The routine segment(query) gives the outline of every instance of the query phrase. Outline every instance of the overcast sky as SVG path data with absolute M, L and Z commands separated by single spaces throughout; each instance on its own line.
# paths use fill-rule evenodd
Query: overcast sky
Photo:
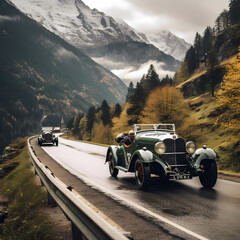
M 111 0 L 83 0 L 83 2 L 91 8 L 95 8 L 115 18 L 120 18 L 122 19 L 137 30 L 144 33 L 149 33 L 156 32 L 159 30 L 168 30 L 192 44 L 195 36 L 196 31 L 202 34 L 206 27 L 209 26 L 213 27 L 216 19 L 223 9 L 228 9 L 228 0 L 119 0 L 115 1 Z

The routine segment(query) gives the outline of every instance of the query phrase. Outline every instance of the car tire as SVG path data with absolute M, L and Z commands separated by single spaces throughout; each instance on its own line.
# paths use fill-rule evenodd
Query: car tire
M 110 152 L 108 156 L 109 170 L 111 176 L 113 177 L 117 177 L 119 170 L 114 167 L 114 161 L 112 152 Z
M 58 146 L 58 139 L 56 142 L 56 146 Z
M 200 164 L 204 166 L 204 172 L 203 174 L 199 176 L 200 181 L 203 187 L 208 188 L 212 188 L 216 184 L 217 178 L 217 170 L 216 161 L 214 160 L 203 160 Z
M 135 163 L 135 170 L 134 168 L 135 174 L 135 179 L 137 186 L 140 190 L 147 190 L 149 186 L 151 175 L 150 169 L 150 165 L 146 164 L 143 164 L 141 160 L 139 159 L 137 159 Z

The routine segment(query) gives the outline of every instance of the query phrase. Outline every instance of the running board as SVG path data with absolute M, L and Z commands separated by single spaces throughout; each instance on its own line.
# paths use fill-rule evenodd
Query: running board
M 125 168 L 120 166 L 115 166 L 115 168 L 125 172 L 128 172 L 128 169 Z

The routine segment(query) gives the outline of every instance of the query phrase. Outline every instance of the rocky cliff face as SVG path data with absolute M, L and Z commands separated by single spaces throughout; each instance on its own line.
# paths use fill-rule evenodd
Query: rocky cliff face
M 238 53 L 239 52 L 240 40 L 240 24 L 238 25 L 234 25 L 228 28 L 219 34 L 216 39 L 214 47 L 214 51 L 217 52 L 217 57 L 219 62 L 221 62 L 225 60 Z
M 211 92 L 213 93 L 217 84 L 221 83 L 225 72 L 225 69 L 220 67 L 211 72 L 212 73 L 207 73 L 199 77 L 198 77 L 191 81 L 186 83 L 181 87 L 181 91 L 182 91 L 185 98 L 193 97 L 194 96 L 198 96 L 202 94 L 207 92 Z

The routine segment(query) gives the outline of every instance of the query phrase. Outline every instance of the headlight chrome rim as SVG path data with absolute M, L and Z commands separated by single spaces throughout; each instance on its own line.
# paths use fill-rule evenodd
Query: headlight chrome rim
M 192 141 L 190 141 L 186 143 L 186 150 L 189 154 L 193 154 L 196 150 L 196 144 Z
M 166 151 L 166 144 L 165 146 L 164 142 L 160 141 L 162 142 L 157 142 L 155 145 L 155 151 L 160 155 L 164 154 Z

